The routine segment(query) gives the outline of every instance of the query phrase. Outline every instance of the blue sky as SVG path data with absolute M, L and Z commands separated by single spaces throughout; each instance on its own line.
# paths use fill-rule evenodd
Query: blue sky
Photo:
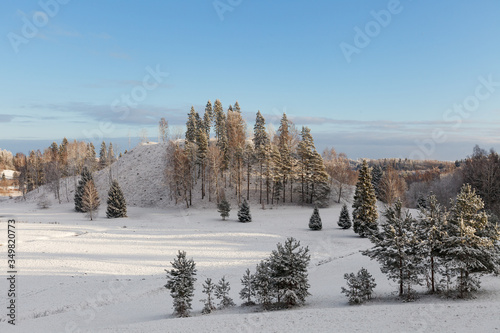
M 499 150 L 500 100 L 500 2 L 495 0 L 473 1 L 392 0 L 388 1 L 260 1 L 238 0 L 174 1 L 128 1 L 58 0 L 24 1 L 4 0 L 0 5 L 0 61 L 2 68 L 0 79 L 0 148 L 26 152 L 32 148 L 41 148 L 52 140 L 71 139 L 118 141 L 129 135 L 137 136 L 144 127 L 152 140 L 156 137 L 159 118 L 165 117 L 172 127 L 183 126 L 191 105 L 201 114 L 207 101 L 219 98 L 226 107 L 238 100 L 251 130 L 258 109 L 264 114 L 268 123 L 276 123 L 283 111 L 299 126 L 310 126 L 318 149 L 331 146 L 353 158 L 411 157 L 456 160 L 471 154 L 474 144 Z

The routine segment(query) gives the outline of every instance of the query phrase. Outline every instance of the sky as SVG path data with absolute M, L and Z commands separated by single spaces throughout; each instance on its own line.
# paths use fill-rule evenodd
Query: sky
M 453 160 L 465 158 L 477 143 L 484 149 L 500 149 L 498 130 L 500 123 L 500 2 L 496 0 L 470 1 L 463 0 L 317 1 L 251 1 L 247 0 L 139 1 L 50 0 L 28 1 L 3 0 L 0 4 L 0 149 L 25 152 L 44 147 L 63 138 L 91 141 L 119 142 L 122 150 L 127 149 L 129 136 L 134 138 L 145 132 L 153 142 L 158 136 L 158 122 L 162 116 L 168 120 L 172 133 L 182 133 L 191 105 L 201 114 L 207 101 L 220 99 L 225 108 L 238 100 L 250 133 L 259 109 L 269 125 L 275 127 L 284 111 L 298 128 L 310 126 L 318 151 L 330 146 L 352 158 L 403 158 Z

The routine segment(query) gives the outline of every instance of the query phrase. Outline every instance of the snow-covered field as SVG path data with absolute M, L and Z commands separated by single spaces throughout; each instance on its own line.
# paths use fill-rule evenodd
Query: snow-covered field
M 5 277 L 0 280 L 1 317 L 0 332 L 7 332 L 472 332 L 494 332 L 500 330 L 500 277 L 484 276 L 481 290 L 473 300 L 451 300 L 423 295 L 414 303 L 403 303 L 394 295 L 398 287 L 381 273 L 377 264 L 358 252 L 370 246 L 369 240 L 358 238 L 351 230 L 340 230 L 336 224 L 340 211 L 340 205 L 320 210 L 323 223 L 323 231 L 310 231 L 307 227 L 312 208 L 286 206 L 263 210 L 252 205 L 253 222 L 245 224 L 236 222 L 236 211 L 232 209 L 230 219 L 222 222 L 215 208 L 182 209 L 178 208 L 149 208 L 129 207 L 129 219 L 104 219 L 104 204 L 96 221 L 89 221 L 84 214 L 74 213 L 72 203 L 56 204 L 45 210 L 39 210 L 34 202 L 19 202 L 7 201 L 0 202 L 0 269 L 4 277 L 7 270 L 7 218 L 17 219 L 17 325 L 13 327 L 5 322 L 7 285 Z M 208 276 L 217 281 L 224 275 L 231 284 L 231 296 L 239 304 L 240 279 L 246 268 L 254 269 L 256 264 L 289 236 L 293 236 L 311 249 L 311 263 L 309 273 L 312 294 L 304 307 L 293 310 L 258 312 L 256 308 L 237 307 L 201 316 L 202 302 L 201 284 Z M 179 250 L 185 250 L 196 262 L 198 271 L 192 317 L 180 319 L 172 317 L 172 300 L 164 285 L 167 281 L 164 269 L 168 268 Z M 376 277 L 375 300 L 360 306 L 349 306 L 339 289 L 345 285 L 344 273 L 357 271 L 362 267 L 366 268 Z

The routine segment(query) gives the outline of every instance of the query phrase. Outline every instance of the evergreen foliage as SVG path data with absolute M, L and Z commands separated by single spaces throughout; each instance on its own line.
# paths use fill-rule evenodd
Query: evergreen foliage
M 196 265 L 193 259 L 187 259 L 185 251 L 179 251 L 177 256 L 171 264 L 173 269 L 169 270 L 165 270 L 167 273 L 167 283 L 165 286 L 166 289 L 170 290 L 170 294 L 173 299 L 174 313 L 179 317 L 189 317 L 190 313 L 192 300 L 194 293 L 194 283 L 196 280 L 195 276 L 197 271 L 195 267 Z
M 82 170 L 80 179 L 78 183 L 78 185 L 75 191 L 74 204 L 75 202 L 75 210 L 78 212 L 86 212 L 84 209 L 82 205 L 82 199 L 84 191 L 85 186 L 88 181 L 93 179 L 92 175 L 88 168 L 85 166 Z
M 269 260 L 263 260 L 257 265 L 256 269 L 256 273 L 254 274 L 253 287 L 257 301 L 260 304 L 265 308 L 263 309 L 269 309 L 276 295 L 276 293 L 273 287 L 273 282 L 271 276 L 271 269 L 270 265 Z
M 117 180 L 113 180 L 110 188 L 108 193 L 107 206 L 107 210 L 106 214 L 107 218 L 118 218 L 127 217 L 127 210 L 125 198 Z
M 207 298 L 200 301 L 204 303 L 204 307 L 202 311 L 202 314 L 209 314 L 216 310 L 216 306 L 214 304 L 213 294 L 214 292 L 215 286 L 212 282 L 212 278 L 207 278 L 202 286 L 203 286 L 203 290 L 202 292 L 206 294 Z
M 365 268 L 361 268 L 356 275 L 353 273 L 348 274 L 344 274 L 344 278 L 347 282 L 348 288 L 341 287 L 341 291 L 347 296 L 349 300 L 349 304 L 359 304 L 363 303 L 368 300 L 370 300 L 373 292 L 373 290 L 376 286 L 375 280 L 369 272 Z
M 230 286 L 229 282 L 225 280 L 225 277 L 222 277 L 222 278 L 215 287 L 215 294 L 216 298 L 220 300 L 219 306 L 220 310 L 228 307 L 235 306 L 235 304 L 233 300 L 229 296 Z
M 369 237 L 375 247 L 362 252 L 362 254 L 378 261 L 381 265 L 381 271 L 387 275 L 389 279 L 396 281 L 399 286 L 399 296 L 403 297 L 407 300 L 412 300 L 414 296 L 414 291 L 412 287 L 421 283 L 421 276 L 423 269 L 422 258 L 418 250 L 419 240 L 416 222 L 412 217 L 408 210 L 403 211 L 401 201 L 398 199 L 393 207 L 388 207 L 384 213 L 386 221 L 382 226 L 382 230 L 378 235 Z
M 245 199 L 241 205 L 240 209 L 238 212 L 238 218 L 239 222 L 251 222 L 252 220 L 250 212 L 250 208 L 248 203 Z
M 352 225 L 351 219 L 349 213 L 348 208 L 346 204 L 344 204 L 341 210 L 338 222 L 339 227 L 340 227 L 343 229 L 349 229 Z
M 363 164 L 359 174 L 358 180 L 355 191 L 352 216 L 353 218 L 353 225 L 354 231 L 362 237 L 367 237 L 371 235 L 375 235 L 378 231 L 377 223 L 378 215 L 376 204 L 377 199 L 375 193 L 372 182 L 371 171 L 365 159 L 363 160 Z
M 255 284 L 255 276 L 251 274 L 249 269 L 247 267 L 247 269 L 244 276 L 242 277 L 241 282 L 243 286 L 243 287 L 239 294 L 241 299 L 245 301 L 243 304 L 245 306 L 255 305 L 255 302 L 251 299 L 256 296 L 256 293 L 254 288 Z
M 101 169 L 107 166 L 108 164 L 108 152 L 107 147 L 105 141 L 103 141 L 101 145 L 99 156 L 99 164 Z
M 310 218 L 309 223 L 309 228 L 312 230 L 321 230 L 322 228 L 322 223 L 321 218 L 319 214 L 318 207 L 316 206 L 315 205 L 313 213 Z
M 231 209 L 229 202 L 224 198 L 221 201 L 218 205 L 218 211 L 220 214 L 223 220 L 225 220 L 227 216 L 228 217 L 229 217 L 229 213 Z
M 188 114 L 188 119 L 186 125 L 186 131 L 185 138 L 186 142 L 196 143 L 197 131 L 197 124 L 198 126 L 197 119 L 197 114 L 194 108 L 194 106 L 191 106 L 190 112 Z

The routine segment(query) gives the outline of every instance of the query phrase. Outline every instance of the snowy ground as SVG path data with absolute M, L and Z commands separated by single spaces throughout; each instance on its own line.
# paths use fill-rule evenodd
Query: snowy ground
M 109 220 L 104 218 L 104 206 L 97 221 L 89 221 L 84 215 L 73 212 L 73 204 L 54 205 L 46 210 L 39 210 L 34 202 L 18 203 L 9 200 L 0 202 L 0 269 L 3 277 L 7 270 L 7 218 L 15 217 L 17 221 L 17 291 L 17 324 L 15 328 L 5 322 L 7 282 L 4 278 L 0 280 L 1 309 L 0 332 L 329 332 L 480 332 L 494 332 L 500 330 L 500 277 L 484 277 L 481 291 L 474 300 L 450 300 L 424 295 L 415 303 L 403 303 L 395 297 L 397 286 L 381 274 L 377 264 L 358 252 L 371 246 L 369 241 L 355 236 L 352 230 L 340 230 L 336 224 L 341 206 L 320 210 L 324 229 L 320 231 L 309 231 L 307 225 L 312 209 L 299 207 L 282 207 L 264 210 L 252 207 L 253 222 L 245 224 L 236 222 L 236 210 L 231 211 L 230 220 L 222 221 L 215 209 L 166 209 L 129 207 L 129 218 Z M 255 308 L 238 307 L 201 316 L 202 303 L 201 284 L 208 276 L 217 282 L 224 274 L 232 285 L 231 296 L 239 304 L 240 279 L 247 267 L 253 271 L 256 264 L 289 236 L 293 236 L 311 248 L 310 293 L 306 306 L 293 310 L 257 313 Z M 172 317 L 172 300 L 163 286 L 166 282 L 164 269 L 169 267 L 178 250 L 183 250 L 196 261 L 198 271 L 192 318 L 177 319 Z M 366 305 L 350 307 L 339 289 L 345 285 L 343 273 L 358 271 L 363 265 L 373 274 L 377 283 L 375 299 Z

